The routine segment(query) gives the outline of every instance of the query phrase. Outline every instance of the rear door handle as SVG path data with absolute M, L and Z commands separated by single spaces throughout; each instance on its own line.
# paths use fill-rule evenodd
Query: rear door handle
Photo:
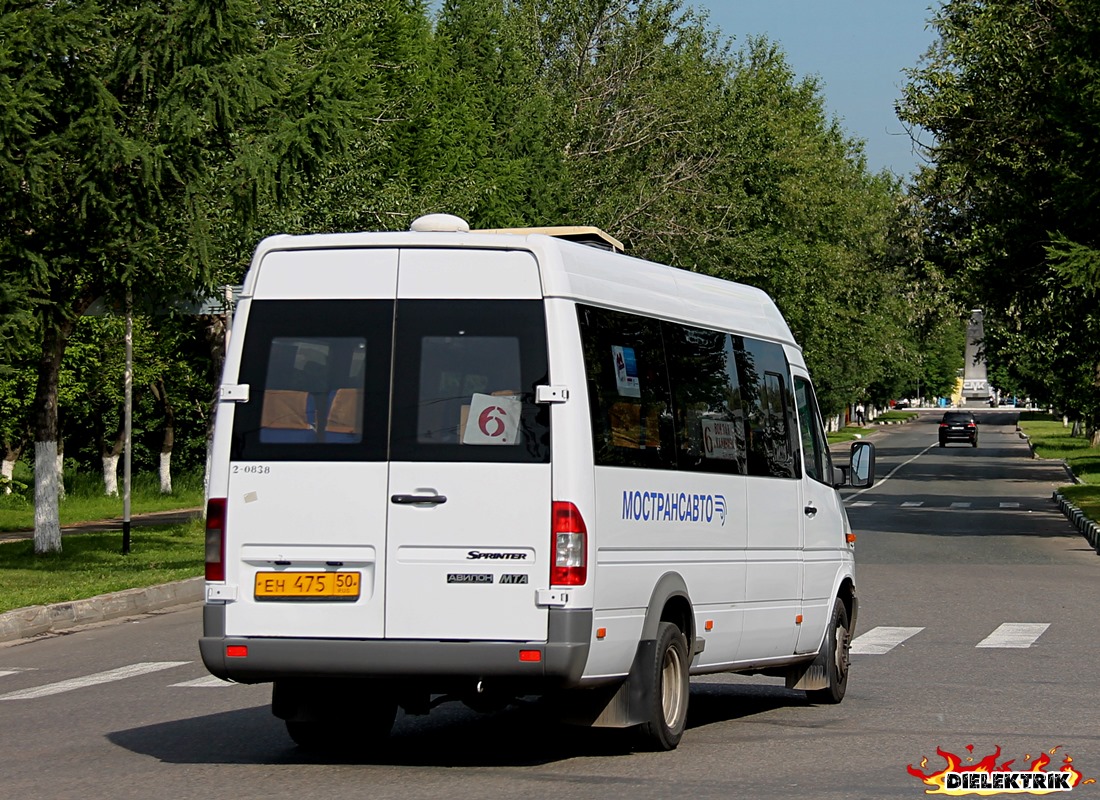
M 447 497 L 443 495 L 424 495 L 402 494 L 395 494 L 391 496 L 391 502 L 395 504 L 420 504 L 433 505 L 445 503 L 447 501 Z
M 816 507 L 812 503 L 808 503 L 804 508 L 804 512 L 808 517 L 812 518 L 816 515 L 817 511 Z

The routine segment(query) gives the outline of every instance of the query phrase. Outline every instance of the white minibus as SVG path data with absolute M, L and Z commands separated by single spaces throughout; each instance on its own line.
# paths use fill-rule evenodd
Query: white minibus
M 473 231 L 458 217 L 430 214 L 405 231 L 271 237 L 260 243 L 243 284 L 218 397 L 207 513 L 203 662 L 218 677 L 244 683 L 273 682 L 272 708 L 300 747 L 356 747 L 388 735 L 399 709 L 420 715 L 448 698 L 489 709 L 526 696 L 542 696 L 570 722 L 634 729 L 642 748 L 676 748 L 686 725 L 690 676 L 726 672 L 779 676 L 817 703 L 839 703 L 845 692 L 857 604 L 852 533 L 837 488 L 873 483 L 874 446 L 853 444 L 850 464 L 834 467 L 804 357 L 774 302 L 761 290 L 623 255 L 614 239 L 594 229 Z

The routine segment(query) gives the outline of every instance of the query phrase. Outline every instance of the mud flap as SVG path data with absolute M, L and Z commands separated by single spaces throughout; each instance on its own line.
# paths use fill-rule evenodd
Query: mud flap
M 622 682 L 590 689 L 581 689 L 568 692 L 563 699 L 562 722 L 592 727 L 623 728 L 641 724 L 646 721 L 644 710 L 652 699 L 646 695 L 654 690 L 646 687 L 643 677 L 643 665 L 654 660 L 656 649 L 656 640 L 647 640 L 639 643 L 635 658 L 627 678 Z
M 828 688 L 829 683 L 827 659 L 831 656 L 829 649 L 830 637 L 827 630 L 816 656 L 812 661 L 799 664 L 792 667 L 785 673 L 785 685 L 787 689 L 808 690 L 815 690 Z
M 826 665 L 826 655 L 820 651 L 814 661 L 791 668 L 785 675 L 785 685 L 787 689 L 808 690 L 824 689 L 828 687 L 828 677 Z

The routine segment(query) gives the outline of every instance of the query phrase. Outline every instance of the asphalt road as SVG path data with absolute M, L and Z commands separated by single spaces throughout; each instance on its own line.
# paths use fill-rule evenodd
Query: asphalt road
M 1068 755 L 1087 779 L 1100 777 L 1100 710 L 1096 702 L 1100 559 L 1050 502 L 1051 490 L 1066 481 L 1060 466 L 1032 461 L 1009 412 L 986 412 L 978 449 L 960 445 L 938 449 L 932 417 L 877 434 L 879 485 L 847 498 L 857 542 L 861 607 L 847 699 L 837 707 L 812 706 L 774 680 L 720 676 L 693 680 L 688 731 L 676 752 L 634 754 L 616 732 L 558 727 L 533 705 L 482 716 L 448 703 L 426 717 L 399 717 L 389 746 L 356 759 L 311 757 L 296 749 L 268 710 L 269 688 L 223 684 L 207 679 L 196 650 L 201 620 L 198 606 L 0 647 L 0 796 L 29 800 L 225 796 L 268 799 L 553 797 L 558 798 L 917 798 L 927 788 L 905 769 L 928 757 L 927 772 L 945 765 L 936 748 L 977 760 L 1001 748 L 999 762 L 1016 759 L 1016 769 L 1056 747 L 1052 770 Z M 1074 790 L 1080 796 L 1100 796 L 1096 784 Z

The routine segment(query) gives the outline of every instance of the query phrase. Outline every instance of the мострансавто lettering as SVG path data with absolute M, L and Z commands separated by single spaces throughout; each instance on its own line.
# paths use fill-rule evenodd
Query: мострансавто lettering
M 724 495 L 670 492 L 634 491 L 626 490 L 623 494 L 622 519 L 633 521 L 669 521 L 699 523 L 709 523 L 717 521 L 724 525 L 726 514 L 725 499 Z

